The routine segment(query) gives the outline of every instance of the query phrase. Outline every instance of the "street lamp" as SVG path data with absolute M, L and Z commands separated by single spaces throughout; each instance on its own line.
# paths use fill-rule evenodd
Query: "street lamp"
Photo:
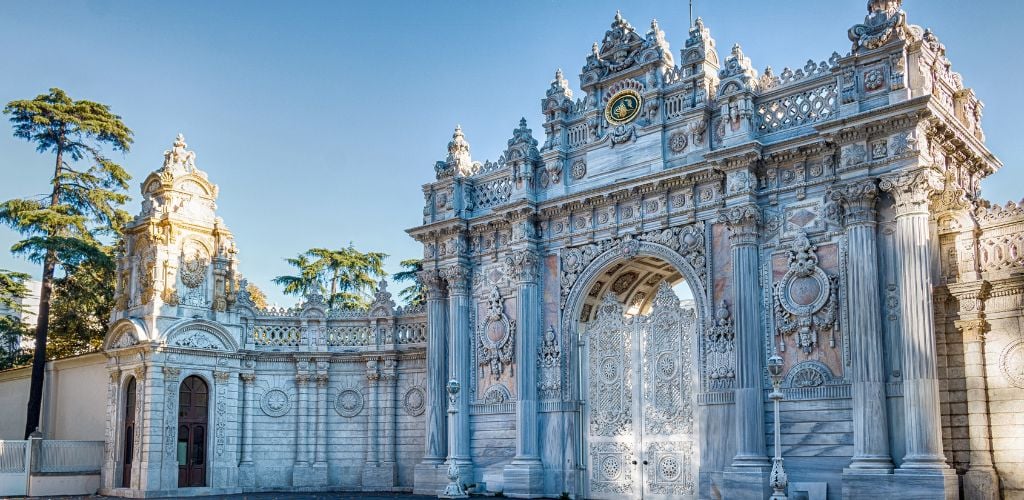
M 767 371 L 772 380 L 773 390 L 769 395 L 774 407 L 774 456 L 772 460 L 772 467 L 770 477 L 770 482 L 773 492 L 769 500 L 787 500 L 786 491 L 788 483 L 788 478 L 783 465 L 783 459 L 781 455 L 779 402 L 783 397 L 780 387 L 783 373 L 783 360 L 778 354 L 774 354 L 767 360 Z
M 444 490 L 438 497 L 447 499 L 464 498 L 468 498 L 468 496 L 463 488 L 460 477 L 461 473 L 452 455 L 452 447 L 449 446 L 447 461 L 448 465 L 447 475 L 449 482 Z M 447 382 L 446 389 L 448 393 L 449 402 L 447 412 L 450 416 L 449 422 L 453 422 L 454 418 L 458 411 L 457 406 L 460 385 L 457 380 L 452 379 Z

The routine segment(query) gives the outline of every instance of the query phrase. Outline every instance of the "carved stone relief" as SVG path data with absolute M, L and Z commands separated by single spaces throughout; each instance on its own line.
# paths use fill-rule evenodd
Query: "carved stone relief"
M 488 369 L 491 376 L 499 379 L 507 366 L 511 367 L 513 361 L 515 341 L 515 325 L 504 312 L 503 301 L 499 288 L 495 286 L 491 290 L 487 300 L 487 311 L 485 320 L 479 324 L 478 339 L 478 356 L 477 361 L 480 366 Z
M 828 276 L 818 265 L 818 259 L 815 253 L 816 248 L 803 233 L 798 233 L 789 248 L 789 268 L 780 280 L 774 284 L 776 335 L 780 336 L 779 351 L 785 351 L 785 337 L 792 336 L 796 346 L 806 354 L 810 354 L 818 345 L 820 333 L 832 332 L 837 318 L 838 277 Z M 833 334 L 829 341 L 831 347 L 835 347 L 835 337 Z
M 346 388 L 339 391 L 334 404 L 335 411 L 341 416 L 347 418 L 351 418 L 356 416 L 362 411 L 364 404 L 364 399 L 362 394 L 359 390 L 352 388 Z

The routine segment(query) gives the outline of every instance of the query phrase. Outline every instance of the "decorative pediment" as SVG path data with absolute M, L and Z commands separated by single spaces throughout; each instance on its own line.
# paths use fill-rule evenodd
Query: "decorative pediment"
M 136 345 L 146 336 L 141 326 L 130 320 L 125 319 L 119 321 L 112 325 L 106 339 L 104 346 L 104 350 L 110 350 L 119 349 Z
M 615 18 L 600 44 L 595 43 L 581 74 L 581 88 L 585 91 L 601 80 L 609 76 L 629 70 L 633 70 L 650 63 L 657 63 L 670 66 L 674 63 L 669 46 L 656 20 L 652 20 L 651 27 L 646 37 L 642 36 L 622 17 L 620 12 L 616 12 Z
M 395 309 L 395 303 L 392 298 L 392 294 L 387 290 L 387 281 L 382 279 L 378 285 L 374 300 L 370 307 L 369 317 L 389 317 L 394 315 Z
M 170 328 L 166 337 L 166 346 L 209 351 L 234 351 L 238 348 L 231 334 L 219 324 L 197 319 L 184 321 Z

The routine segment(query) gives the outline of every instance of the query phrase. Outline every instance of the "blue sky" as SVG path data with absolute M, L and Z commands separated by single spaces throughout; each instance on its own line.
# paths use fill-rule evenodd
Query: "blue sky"
M 636 29 L 646 31 L 651 18 L 657 18 L 676 56 L 685 41 L 689 14 L 682 0 L 633 2 L 567 1 L 221 2 L 0 1 L 0 101 L 29 99 L 56 85 L 75 98 L 106 102 L 136 132 L 132 152 L 117 159 L 133 174 L 131 212 L 139 211 L 138 182 L 159 166 L 176 133 L 183 132 L 200 166 L 220 188 L 219 214 L 236 235 L 243 273 L 264 288 L 275 302 L 290 303 L 269 280 L 290 271 L 282 259 L 314 246 L 339 247 L 348 244 L 389 253 L 388 271 L 395 272 L 399 260 L 420 255 L 420 249 L 403 231 L 420 223 L 423 198 L 419 187 L 433 178 L 433 162 L 443 158 L 453 127 L 461 122 L 475 159 L 496 159 L 522 116 L 542 142 L 540 102 L 556 68 L 561 67 L 575 87 L 591 43 L 602 38 L 618 7 Z M 987 198 L 1000 202 L 1024 196 L 1017 118 L 1024 115 L 1018 84 L 1024 80 L 1017 58 L 1024 44 L 1016 33 L 1024 16 L 1024 2 L 931 0 L 906 0 L 909 22 L 933 29 L 945 45 L 955 68 L 985 103 L 984 124 L 990 148 L 1007 166 L 983 184 Z M 809 58 L 819 61 L 850 49 L 845 30 L 864 18 L 864 0 L 697 0 L 695 8 L 711 30 L 722 56 L 738 41 L 757 68 L 801 67 Z M 13 139 L 8 122 L 0 123 L 0 200 L 45 192 L 53 158 L 37 154 L 29 143 Z M 0 267 L 39 274 L 37 267 L 0 250 Z M 19 236 L 0 227 L 0 247 L 8 248 Z

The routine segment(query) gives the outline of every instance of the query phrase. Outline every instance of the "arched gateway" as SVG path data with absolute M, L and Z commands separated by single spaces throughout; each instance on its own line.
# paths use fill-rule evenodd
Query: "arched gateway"
M 473 160 L 464 132 L 457 128 L 424 193 L 423 223 L 408 233 L 423 245 L 424 305 L 398 308 L 383 282 L 367 311 L 338 310 L 314 294 L 293 309 L 260 309 L 254 304 L 238 271 L 236 243 L 215 209 L 218 191 L 180 136 L 142 186 L 142 212 L 125 227 L 124 250 L 117 258 L 116 308 L 106 342 L 109 405 L 101 493 L 138 497 L 317 489 L 441 492 L 453 468 L 464 485 L 510 497 L 764 499 L 779 475 L 772 475 L 766 358 L 782 357 L 782 443 L 790 498 L 934 498 L 1020 496 L 1021 447 L 1010 422 L 1022 393 L 1020 317 L 1024 207 L 991 205 L 980 197 L 979 182 L 1001 165 L 984 147 L 979 102 L 951 67 L 935 34 L 908 24 L 899 0 L 870 0 L 867 19 L 849 30 L 852 53 L 761 76 L 738 45 L 721 57 L 709 29 L 698 18 L 675 53 L 656 21 L 639 31 L 618 14 L 581 68 L 578 99 L 560 70 L 541 99 L 543 144 L 522 119 L 496 162 Z M 453 377 L 461 390 L 446 393 Z

